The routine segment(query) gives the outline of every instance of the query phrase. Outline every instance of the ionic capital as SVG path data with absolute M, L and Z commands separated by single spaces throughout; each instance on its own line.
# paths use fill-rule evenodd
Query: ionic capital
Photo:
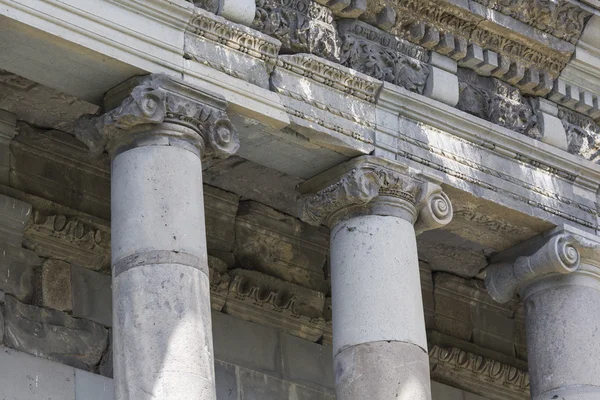
M 121 148 L 160 143 L 170 144 L 185 143 L 192 146 L 204 156 L 213 156 L 225 158 L 235 153 L 239 147 L 239 140 L 236 132 L 225 111 L 226 102 L 215 94 L 197 89 L 187 83 L 164 74 L 156 74 L 130 79 L 106 93 L 104 104 L 105 114 L 81 117 L 77 122 L 75 132 L 76 137 L 87 145 L 93 155 L 98 155 L 106 150 L 112 155 Z
M 490 265 L 486 270 L 485 282 L 489 293 L 493 299 L 501 303 L 509 302 L 517 292 L 521 297 L 525 297 L 537 290 L 554 284 L 589 285 L 592 281 L 594 286 L 600 287 L 600 242 L 590 238 L 565 232 L 566 233 L 556 233 L 551 237 L 531 255 L 521 256 L 512 262 L 503 262 Z M 564 280 L 567 275 L 571 276 L 568 282 Z
M 304 194 L 299 198 L 300 218 L 313 225 L 325 224 L 332 227 L 340 221 L 360 214 L 393 215 L 401 217 L 413 223 L 418 233 L 446 225 L 451 221 L 453 212 L 451 202 L 438 183 L 427 178 L 419 171 L 375 157 L 363 156 L 335 167 L 300 185 L 299 190 Z

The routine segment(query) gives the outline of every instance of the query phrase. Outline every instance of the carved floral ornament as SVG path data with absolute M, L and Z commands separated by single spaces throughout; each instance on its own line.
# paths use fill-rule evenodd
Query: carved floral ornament
M 334 183 L 314 194 L 303 195 L 299 198 L 300 216 L 304 221 L 314 225 L 326 224 L 332 227 L 343 218 L 351 215 L 353 211 L 363 212 L 367 209 L 376 214 L 388 214 L 389 207 L 408 210 L 414 224 L 416 220 L 415 229 L 418 233 L 446 225 L 451 221 L 453 212 L 452 205 L 448 196 L 444 193 L 439 185 L 424 180 L 418 171 L 408 170 L 401 173 L 388 168 L 369 164 L 362 164 L 353 168 Z
M 225 111 L 226 102 L 209 93 L 198 90 L 183 82 L 162 74 L 133 78 L 107 93 L 108 100 L 114 95 L 121 104 L 100 116 L 85 116 L 76 121 L 75 136 L 87 145 L 93 155 L 98 155 L 106 149 L 111 154 L 120 147 L 130 145 L 156 135 L 185 141 L 197 147 L 204 156 L 213 156 L 225 158 L 235 153 L 239 147 L 239 139 L 235 129 Z M 168 123 L 180 126 L 185 129 L 167 129 L 154 134 L 148 125 L 158 125 L 163 123 Z M 122 91 L 128 93 L 124 99 L 120 99 Z

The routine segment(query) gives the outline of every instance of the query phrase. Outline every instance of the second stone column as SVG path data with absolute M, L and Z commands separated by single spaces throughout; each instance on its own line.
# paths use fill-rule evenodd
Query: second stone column
M 234 153 L 240 145 L 225 112 L 225 101 L 163 74 L 132 79 L 109 91 L 105 99 L 106 114 L 79 121 L 77 135 L 95 154 L 107 150 L 112 159 L 111 187 L 113 296 L 113 337 L 115 396 L 116 400 L 162 399 L 167 400 L 216 400 L 204 210 L 201 158 L 208 155 L 224 157 Z
M 300 198 L 301 216 L 305 221 L 315 224 L 326 223 L 331 229 L 331 260 L 334 363 L 336 382 L 336 393 L 338 400 L 390 399 L 431 400 L 430 379 L 424 316 L 420 284 L 415 228 L 421 231 L 442 226 L 451 221 L 452 205 L 439 186 L 418 172 L 382 159 L 365 156 L 338 166 L 304 183 L 300 188 L 305 195 Z

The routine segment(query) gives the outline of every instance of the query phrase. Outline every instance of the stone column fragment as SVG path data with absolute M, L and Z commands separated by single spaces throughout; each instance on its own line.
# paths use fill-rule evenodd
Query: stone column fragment
M 533 400 L 563 399 L 568 400 L 590 400 L 600 398 L 600 375 L 597 370 L 600 357 L 600 263 L 600 240 L 561 233 L 553 236 L 542 246 L 530 255 L 517 258 L 514 262 L 494 264 L 487 269 L 486 282 L 490 295 L 498 302 L 508 302 L 517 292 L 525 302 L 528 360 L 531 385 L 531 396 Z
M 111 206 L 112 232 L 113 318 L 115 396 L 116 400 L 160 399 L 177 400 L 190 399 L 215 400 L 214 368 L 210 306 L 209 274 L 207 258 L 201 158 L 210 155 L 226 157 L 237 150 L 239 143 L 233 127 L 225 112 L 225 101 L 213 94 L 202 91 L 164 74 L 133 78 L 108 92 L 105 99 L 106 114 L 79 121 L 76 134 L 96 155 L 106 149 L 112 157 Z
M 429 368 L 415 229 L 421 231 L 442 226 L 450 222 L 452 215 L 451 202 L 438 185 L 419 172 L 375 157 L 365 156 L 340 165 L 302 184 L 300 190 L 306 194 L 300 198 L 301 217 L 306 221 L 317 225 L 325 222 L 331 229 L 331 260 L 334 364 L 336 380 L 336 392 L 338 400 L 389 399 L 404 398 L 414 400 L 431 400 Z

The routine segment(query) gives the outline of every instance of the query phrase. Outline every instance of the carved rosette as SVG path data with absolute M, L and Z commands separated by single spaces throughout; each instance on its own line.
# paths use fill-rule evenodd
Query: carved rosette
M 408 169 L 396 170 L 390 165 L 378 165 L 373 157 L 363 158 L 368 161 L 362 162 L 345 172 L 333 183 L 312 194 L 305 194 L 299 198 L 300 218 L 313 225 L 328 224 L 331 228 L 341 220 L 359 214 L 370 213 L 380 215 L 399 215 L 410 219 L 418 233 L 446 225 L 451 221 L 453 211 L 451 202 L 440 186 L 425 179 L 420 172 Z
M 108 92 L 105 102 L 106 113 L 98 116 L 85 116 L 76 121 L 75 136 L 87 145 L 93 155 L 98 155 L 107 149 L 111 155 L 120 148 L 148 143 L 157 137 L 166 137 L 171 145 L 177 140 L 188 142 L 199 150 L 204 157 L 213 156 L 225 158 L 235 153 L 239 147 L 239 140 L 234 127 L 225 112 L 226 102 L 215 95 L 195 88 L 184 82 L 163 74 L 156 74 L 143 77 L 135 77 Z M 165 123 L 176 125 L 180 128 L 163 129 L 157 125 Z M 156 130 L 150 125 L 156 125 Z

